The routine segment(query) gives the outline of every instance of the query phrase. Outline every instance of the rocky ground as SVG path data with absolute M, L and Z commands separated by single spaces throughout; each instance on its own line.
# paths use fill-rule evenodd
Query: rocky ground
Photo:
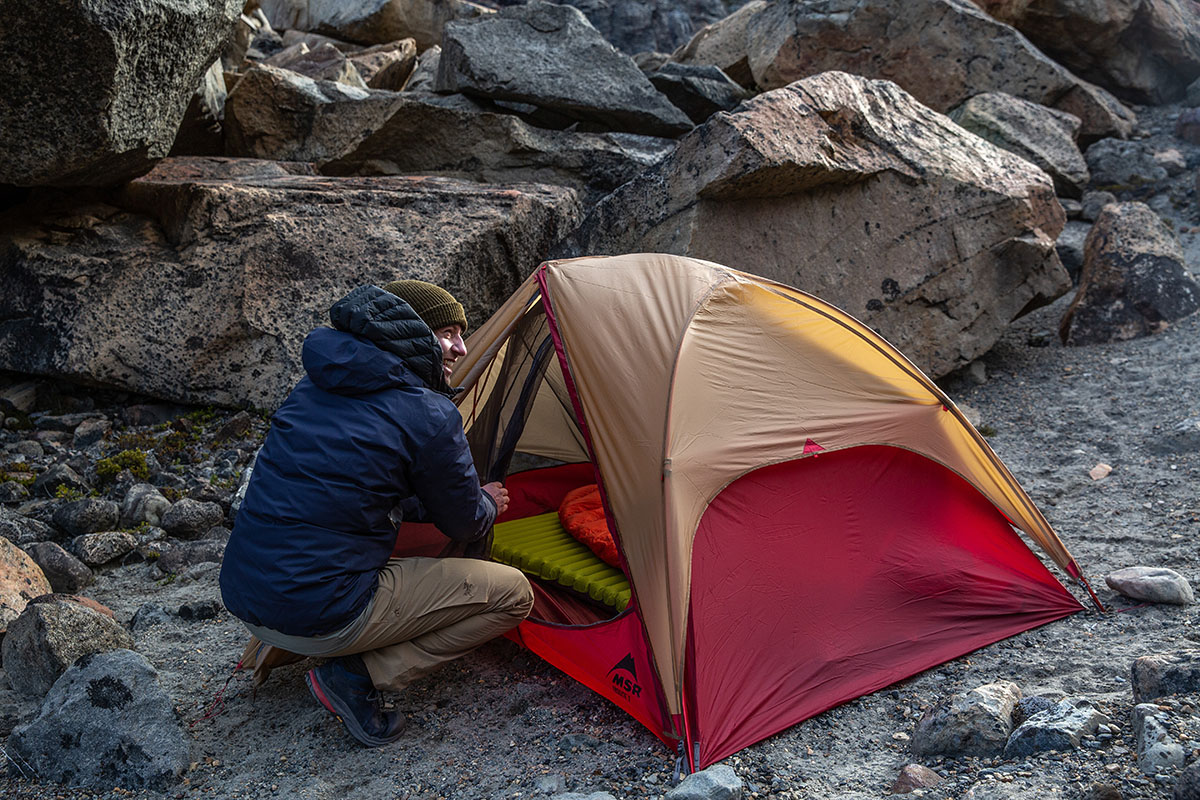
M 905 765 L 921 762 L 943 777 L 924 797 L 1170 798 L 1179 770 L 1147 775 L 1137 765 L 1132 720 L 1131 664 L 1140 656 L 1200 648 L 1196 606 L 1146 605 L 1126 599 L 1106 587 L 1102 576 L 1121 567 L 1144 565 L 1174 568 L 1194 585 L 1200 582 L 1200 498 L 1200 317 L 1194 315 L 1151 337 L 1107 345 L 1064 348 L 1054 334 L 1069 296 L 1016 322 L 1000 343 L 971 369 L 944 382 L 953 399 L 978 415 L 979 427 L 1050 520 L 1087 574 L 1110 613 L 1091 610 L 988 647 L 805 722 L 727 760 L 751 797 L 880 797 Z M 246 674 L 232 675 L 221 707 L 209 714 L 208 707 L 229 677 L 246 635 L 219 605 L 216 564 L 203 563 L 166 575 L 144 552 L 122 565 L 101 567 L 85 594 L 105 604 L 132 630 L 138 650 L 151 662 L 187 730 L 192 765 L 183 782 L 165 797 L 506 798 L 606 791 L 615 797 L 657 797 L 672 787 L 673 756 L 654 737 L 613 706 L 507 641 L 497 641 L 389 699 L 409 717 L 409 731 L 399 743 L 376 750 L 361 749 L 307 694 L 301 665 L 280 669 L 255 693 Z M 1000 680 L 1014 681 L 1026 696 L 1083 696 L 1092 701 L 1115 726 L 1085 738 L 1080 747 L 1019 758 L 916 758 L 909 749 L 918 718 L 949 695 Z M 159 461 L 172 492 L 227 504 L 266 422 L 253 416 L 242 432 L 217 444 L 213 439 L 234 413 L 152 407 L 165 421 L 126 426 L 128 407 L 137 400 L 74 389 L 56 397 L 56 413 L 97 406 L 114 425 L 107 441 L 140 436 L 147 446 L 181 433 Z M 1172 222 L 1197 273 L 1200 220 L 1190 170 L 1140 195 Z M 102 792 L 46 784 L 9 757 L 8 777 L 0 778 L 4 798 L 163 797 L 118 789 Z M 1184 694 L 1161 700 L 1189 763 L 1200 757 L 1200 695 Z M 38 707 L 0 678 L 0 720 L 6 730 L 35 716 Z M 79 459 L 70 438 L 42 434 L 40 460 Z M 1167 136 L 1171 110 L 1141 110 L 1148 139 Z M 0 437 L 7 459 L 28 445 L 37 432 L 4 430 Z M 1112 473 L 1095 481 L 1088 472 L 1102 462 Z

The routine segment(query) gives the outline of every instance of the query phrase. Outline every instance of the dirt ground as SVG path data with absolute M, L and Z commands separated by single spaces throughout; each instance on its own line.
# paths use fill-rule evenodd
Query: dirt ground
M 1066 348 L 1052 335 L 1070 296 L 1015 323 L 1002 341 L 982 360 L 987 378 L 980 384 L 964 375 L 944 382 L 953 400 L 978 414 L 980 428 L 1065 541 L 1111 613 L 1090 610 L 1001 642 L 825 713 L 741 752 L 727 761 L 747 784 L 747 797 L 875 798 L 883 796 L 903 765 L 915 762 L 907 743 L 923 710 L 953 692 L 1001 679 L 1015 681 L 1027 695 L 1056 691 L 1091 698 L 1121 727 L 1122 735 L 1072 752 L 1043 754 L 1025 759 L 930 759 L 922 761 L 945 778 L 927 798 L 1092 797 L 1093 784 L 1111 785 L 1125 798 L 1170 796 L 1170 781 L 1161 782 L 1137 770 L 1131 723 L 1130 665 L 1142 654 L 1200 648 L 1196 607 L 1138 605 L 1106 588 L 1103 575 L 1131 564 L 1172 567 L 1200 589 L 1200 356 L 1200 315 L 1181 321 L 1156 336 L 1117 344 Z M 222 712 L 205 719 L 205 709 L 229 676 L 245 637 L 241 625 L 224 611 L 211 621 L 186 622 L 176 617 L 136 634 L 137 646 L 154 666 L 189 731 L 193 767 L 172 797 L 283 798 L 326 800 L 522 798 L 556 793 L 606 791 L 619 798 L 657 797 L 672 785 L 673 754 L 623 712 L 508 641 L 496 641 L 390 699 L 409 716 L 409 731 L 398 743 L 375 750 L 361 748 L 307 694 L 301 665 L 281 669 L 254 694 L 245 673 L 231 678 Z M 145 563 L 105 570 L 88 592 L 127 622 L 144 603 L 172 611 L 185 602 L 219 599 L 215 567 L 167 583 L 153 580 Z M 153 797 L 125 792 L 98 793 L 39 784 L 11 776 L 0 780 L 3 798 Z M 1195 273 L 1198 236 L 1187 229 L 1200 225 L 1193 193 L 1157 205 L 1176 221 Z M 1189 761 L 1198 757 L 1196 696 L 1176 702 L 1191 734 Z M 26 717 L 35 711 L 0 682 L 0 701 Z M 1113 466 L 1110 476 L 1094 481 L 1087 472 L 1099 462 Z

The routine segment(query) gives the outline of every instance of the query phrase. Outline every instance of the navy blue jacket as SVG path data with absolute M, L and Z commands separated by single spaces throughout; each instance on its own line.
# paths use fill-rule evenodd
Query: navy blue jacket
M 487 535 L 497 512 L 494 502 L 481 489 L 457 411 L 444 378 L 441 348 L 429 329 L 403 300 L 375 286 L 358 288 L 330 310 L 334 329 L 320 327 L 309 334 L 302 350 L 306 374 L 279 409 L 256 463 L 224 557 L 220 580 L 225 607 L 245 621 L 291 635 L 310 636 L 334 632 L 351 622 L 364 610 L 395 544 L 396 530 L 388 515 L 394 508 L 415 509 L 453 540 L 470 541 Z

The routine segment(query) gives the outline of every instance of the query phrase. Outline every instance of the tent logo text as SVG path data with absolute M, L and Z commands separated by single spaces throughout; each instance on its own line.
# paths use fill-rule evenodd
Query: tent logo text
M 609 670 L 608 675 L 610 676 L 613 689 L 621 696 L 628 700 L 640 696 L 642 688 L 637 681 L 635 663 L 631 653 L 625 656 L 619 663 Z

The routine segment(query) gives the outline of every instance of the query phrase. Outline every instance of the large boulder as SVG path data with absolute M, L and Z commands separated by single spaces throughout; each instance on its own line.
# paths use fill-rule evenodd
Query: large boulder
M 325 34 L 347 41 L 367 45 L 383 44 L 405 38 L 414 38 L 419 51 L 439 43 L 445 24 L 451 20 L 474 17 L 491 12 L 486 6 L 465 0 L 260 0 L 259 4 L 273 27 L 277 29 L 297 29 Z
M 369 88 L 396 91 L 403 90 L 416 64 L 417 56 L 415 41 L 409 38 L 376 46 L 352 53 L 348 57 Z
M 13 688 L 22 693 L 39 697 L 45 694 L 62 674 L 79 658 L 87 654 L 134 647 L 133 639 L 128 632 L 111 618 L 75 602 L 59 601 L 30 604 L 20 616 L 10 624 L 2 643 L 3 660 L 5 671 Z
M 1054 241 L 1066 220 L 1048 175 L 1028 163 L 968 133 L 891 83 L 829 72 L 749 100 L 734 113 L 718 115 L 683 139 L 674 153 L 604 199 L 560 250 L 559 255 L 665 252 L 708 259 L 794 285 L 840 306 L 883 334 L 930 374 L 943 375 L 987 352 L 1014 317 L 1069 290 L 1071 284 L 1054 251 Z
M 242 5 L 241 1 L 138 0 L 116 3 L 93 0 L 51 0 L 33 3 L 22 0 L 0 0 L 0 78 L 5 100 L 0 106 L 0 184 L 33 185 L 113 185 L 145 172 L 170 150 L 192 95 L 228 37 Z
M 945 112 L 981 92 L 1001 92 L 1069 112 L 1081 118 L 1083 136 L 1129 135 L 1135 117 L 1114 99 L 1103 99 L 1101 90 L 1074 92 L 1083 82 L 1039 51 L 1014 29 L 993 19 L 966 0 L 888 0 L 848 4 L 839 0 L 781 0 L 749 18 L 747 30 L 749 65 L 758 86 L 768 90 L 823 71 L 838 70 L 894 81 L 931 108 Z M 1085 109 L 1061 105 L 1069 93 L 1072 104 Z
M 115 529 L 120 516 L 120 506 L 115 502 L 98 498 L 85 498 L 63 504 L 56 509 L 53 516 L 54 525 L 73 536 Z
M 443 38 L 436 84 L 438 92 L 457 92 L 493 100 L 529 104 L 600 130 L 621 130 L 649 135 L 672 136 L 691 130 L 692 122 L 652 85 L 629 56 L 616 52 L 580 11 L 571 7 L 538 2 L 509 8 L 489 17 L 448 23 Z
M 580 210 L 573 190 L 535 184 L 487 186 L 441 178 L 334 178 L 313 176 L 292 164 L 232 159 L 168 159 L 143 178 L 131 183 L 117 200 L 127 207 L 79 206 L 69 200 L 0 233 L 0 271 L 7 279 L 0 297 L 0 317 L 9 320 L 0 333 L 0 369 L 73 378 L 184 402 L 275 408 L 302 374 L 300 351 L 305 334 L 328 319 L 328 307 L 355 286 L 412 276 L 441 284 L 463 300 L 469 318 L 478 324 L 500 305 L 576 221 Z
M 367 85 L 356 66 L 334 43 L 327 42 L 312 48 L 305 42 L 299 42 L 262 61 L 263 64 L 298 73 L 318 81 L 331 81 L 355 88 L 366 89 Z
M 157 672 L 140 654 L 124 649 L 81 658 L 57 681 L 43 702 L 38 715 L 31 723 L 16 727 L 7 743 L 10 750 L 22 764 L 29 765 L 42 780 L 100 789 L 109 794 L 115 786 L 163 793 L 178 782 L 189 762 L 188 740 L 165 691 L 159 685 Z
M 73 593 L 80 591 L 94 580 L 93 572 L 88 566 L 54 542 L 37 542 L 27 547 L 26 552 L 38 564 L 54 592 Z
M 752 0 L 728 16 L 697 31 L 690 40 L 672 53 L 671 60 L 682 64 L 705 65 L 717 66 L 728 76 L 746 88 L 755 88 L 754 77 L 749 66 L 747 32 L 750 19 L 769 5 L 767 0 Z
M 189 497 L 184 497 L 174 504 L 161 517 L 161 527 L 174 537 L 190 539 L 197 538 L 222 521 L 225 516 L 220 504 L 195 500 Z
M 674 62 L 668 62 L 647 75 L 651 82 L 674 105 L 686 113 L 693 122 L 700 124 L 719 111 L 732 109 L 751 95 L 714 65 L 681 64 Z
M 576 187 L 594 202 L 663 158 L 675 145 L 673 140 L 622 133 L 593 133 L 545 129 L 528 124 L 515 115 L 490 110 L 461 95 L 442 96 L 433 94 L 404 92 L 395 111 L 381 127 L 341 157 L 320 167 L 323 173 L 337 175 L 360 174 L 442 174 L 493 183 L 535 181 Z
M 1080 198 L 1090 178 L 1086 161 L 1075 142 L 1080 125 L 1080 120 L 1072 115 L 1003 93 L 984 93 L 975 96 L 951 112 L 950 116 L 956 123 L 996 145 L 1029 161 L 1046 171 L 1053 179 L 1057 193 L 1063 197 Z
M 564 0 L 563 4 L 578 7 L 614 47 L 631 54 L 653 51 L 669 52 L 687 42 L 695 29 L 726 16 L 730 10 L 743 4 L 746 0 Z
M 50 583 L 36 562 L 27 554 L 6 538 L 0 537 L 0 634 L 5 633 L 11 623 L 24 612 L 29 601 L 52 590 Z
M 1182 99 L 1190 82 L 1200 76 L 1200 18 L 1195 3 L 1185 0 L 975 0 L 977 4 L 993 16 L 1017 28 L 1040 49 L 1077 74 L 1130 101 L 1155 105 Z
M 1085 242 L 1084 261 L 1078 290 L 1061 323 L 1060 336 L 1065 343 L 1076 345 L 1125 340 L 1159 332 L 1166 324 L 1200 310 L 1200 287 L 1187 271 L 1181 246 L 1176 236 L 1153 210 L 1143 203 L 1112 203 L 1104 207 Z
M 2 506 L 0 506 L 0 537 L 14 544 L 21 545 L 31 544 L 35 542 L 51 540 L 58 537 L 58 531 L 47 523 Z
M 1084 153 L 1091 175 L 1092 183 L 1098 187 L 1106 187 L 1116 191 L 1124 191 L 1145 185 L 1165 181 L 1169 176 L 1167 169 L 1155 157 L 1155 150 L 1145 142 L 1106 138 L 1091 144 Z
M 383 124 L 399 105 L 399 93 L 354 87 L 335 81 L 314 79 L 289 70 L 266 65 L 252 67 L 239 81 L 226 102 L 226 149 L 230 155 L 288 161 L 326 162 L 345 154 Z

